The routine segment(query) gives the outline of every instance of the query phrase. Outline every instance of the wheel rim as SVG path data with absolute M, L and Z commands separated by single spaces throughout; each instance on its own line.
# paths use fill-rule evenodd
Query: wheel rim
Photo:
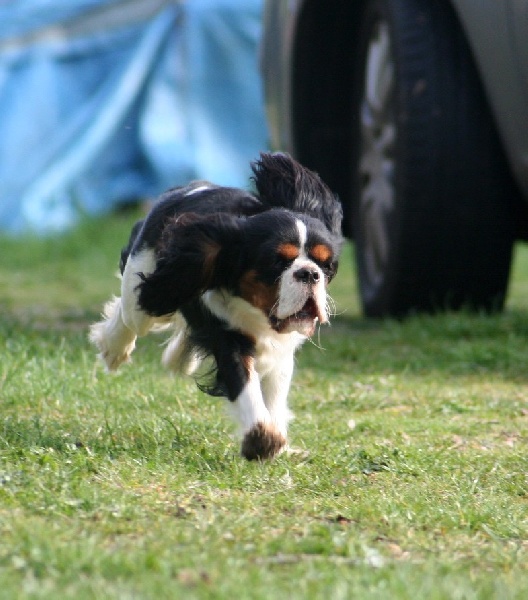
M 386 272 L 389 253 L 389 222 L 394 206 L 394 172 L 395 168 L 394 151 L 396 136 L 396 126 L 394 116 L 394 65 L 391 53 L 391 43 L 389 29 L 386 23 L 380 21 L 374 28 L 368 44 L 366 56 L 363 95 L 360 106 L 360 148 L 359 171 L 360 181 L 359 220 L 362 242 L 365 294 L 380 285 Z

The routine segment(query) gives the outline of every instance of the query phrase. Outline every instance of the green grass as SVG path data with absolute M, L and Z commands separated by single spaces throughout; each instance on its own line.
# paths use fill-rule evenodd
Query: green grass
M 291 443 L 302 452 L 261 464 L 242 461 L 224 403 L 200 394 L 191 380 L 173 379 L 159 367 L 161 336 L 140 340 L 132 368 L 126 366 L 114 376 L 104 375 L 86 338 L 87 323 L 97 318 L 103 302 L 119 289 L 114 273 L 132 216 L 88 223 L 73 233 L 51 240 L 0 240 L 0 301 L 0 598 L 299 598 L 421 599 L 526 598 L 528 591 L 528 250 L 518 247 L 507 310 L 496 316 L 459 314 L 414 317 L 404 322 L 362 320 L 358 311 L 349 247 L 332 290 L 340 311 L 332 326 L 321 331 L 319 347 L 308 344 L 300 351 L 290 401 L 297 418 L 291 424 Z

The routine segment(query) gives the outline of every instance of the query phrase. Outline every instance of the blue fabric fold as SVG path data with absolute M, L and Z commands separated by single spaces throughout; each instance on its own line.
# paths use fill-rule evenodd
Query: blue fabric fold
M 167 188 L 194 179 L 209 179 L 224 185 L 246 186 L 250 160 L 266 147 L 267 135 L 257 57 L 260 29 L 261 0 L 194 0 L 187 2 L 132 0 L 58 1 L 26 0 L 0 6 L 0 213 L 0 229 L 13 233 L 28 231 L 47 233 L 70 227 L 82 214 L 99 215 L 122 204 L 155 196 Z

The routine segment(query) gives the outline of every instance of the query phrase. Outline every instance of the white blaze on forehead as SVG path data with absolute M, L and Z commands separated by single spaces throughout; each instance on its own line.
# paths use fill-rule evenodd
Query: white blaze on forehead
M 296 222 L 296 226 L 299 234 L 301 253 L 305 253 L 303 252 L 304 250 L 306 245 L 307 239 L 307 228 L 306 226 L 301 220 L 297 219 Z

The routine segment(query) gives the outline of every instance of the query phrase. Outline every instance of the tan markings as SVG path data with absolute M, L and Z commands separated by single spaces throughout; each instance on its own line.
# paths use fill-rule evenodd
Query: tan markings
M 317 244 L 309 250 L 309 255 L 315 260 L 320 263 L 324 263 L 325 262 L 332 257 L 332 253 L 331 249 L 327 246 L 323 244 Z
M 250 270 L 243 275 L 240 282 L 240 293 L 242 298 L 257 308 L 261 309 L 267 316 L 270 313 L 278 298 L 278 285 L 269 286 L 256 280 L 257 275 L 255 270 Z
M 245 374 L 249 378 L 251 374 L 254 370 L 254 358 L 251 356 L 242 356 L 241 359 Z
M 298 248 L 293 244 L 289 243 L 286 243 L 279 245 L 277 250 L 279 255 L 281 255 L 284 259 L 289 260 L 293 260 L 298 257 L 300 253 Z

